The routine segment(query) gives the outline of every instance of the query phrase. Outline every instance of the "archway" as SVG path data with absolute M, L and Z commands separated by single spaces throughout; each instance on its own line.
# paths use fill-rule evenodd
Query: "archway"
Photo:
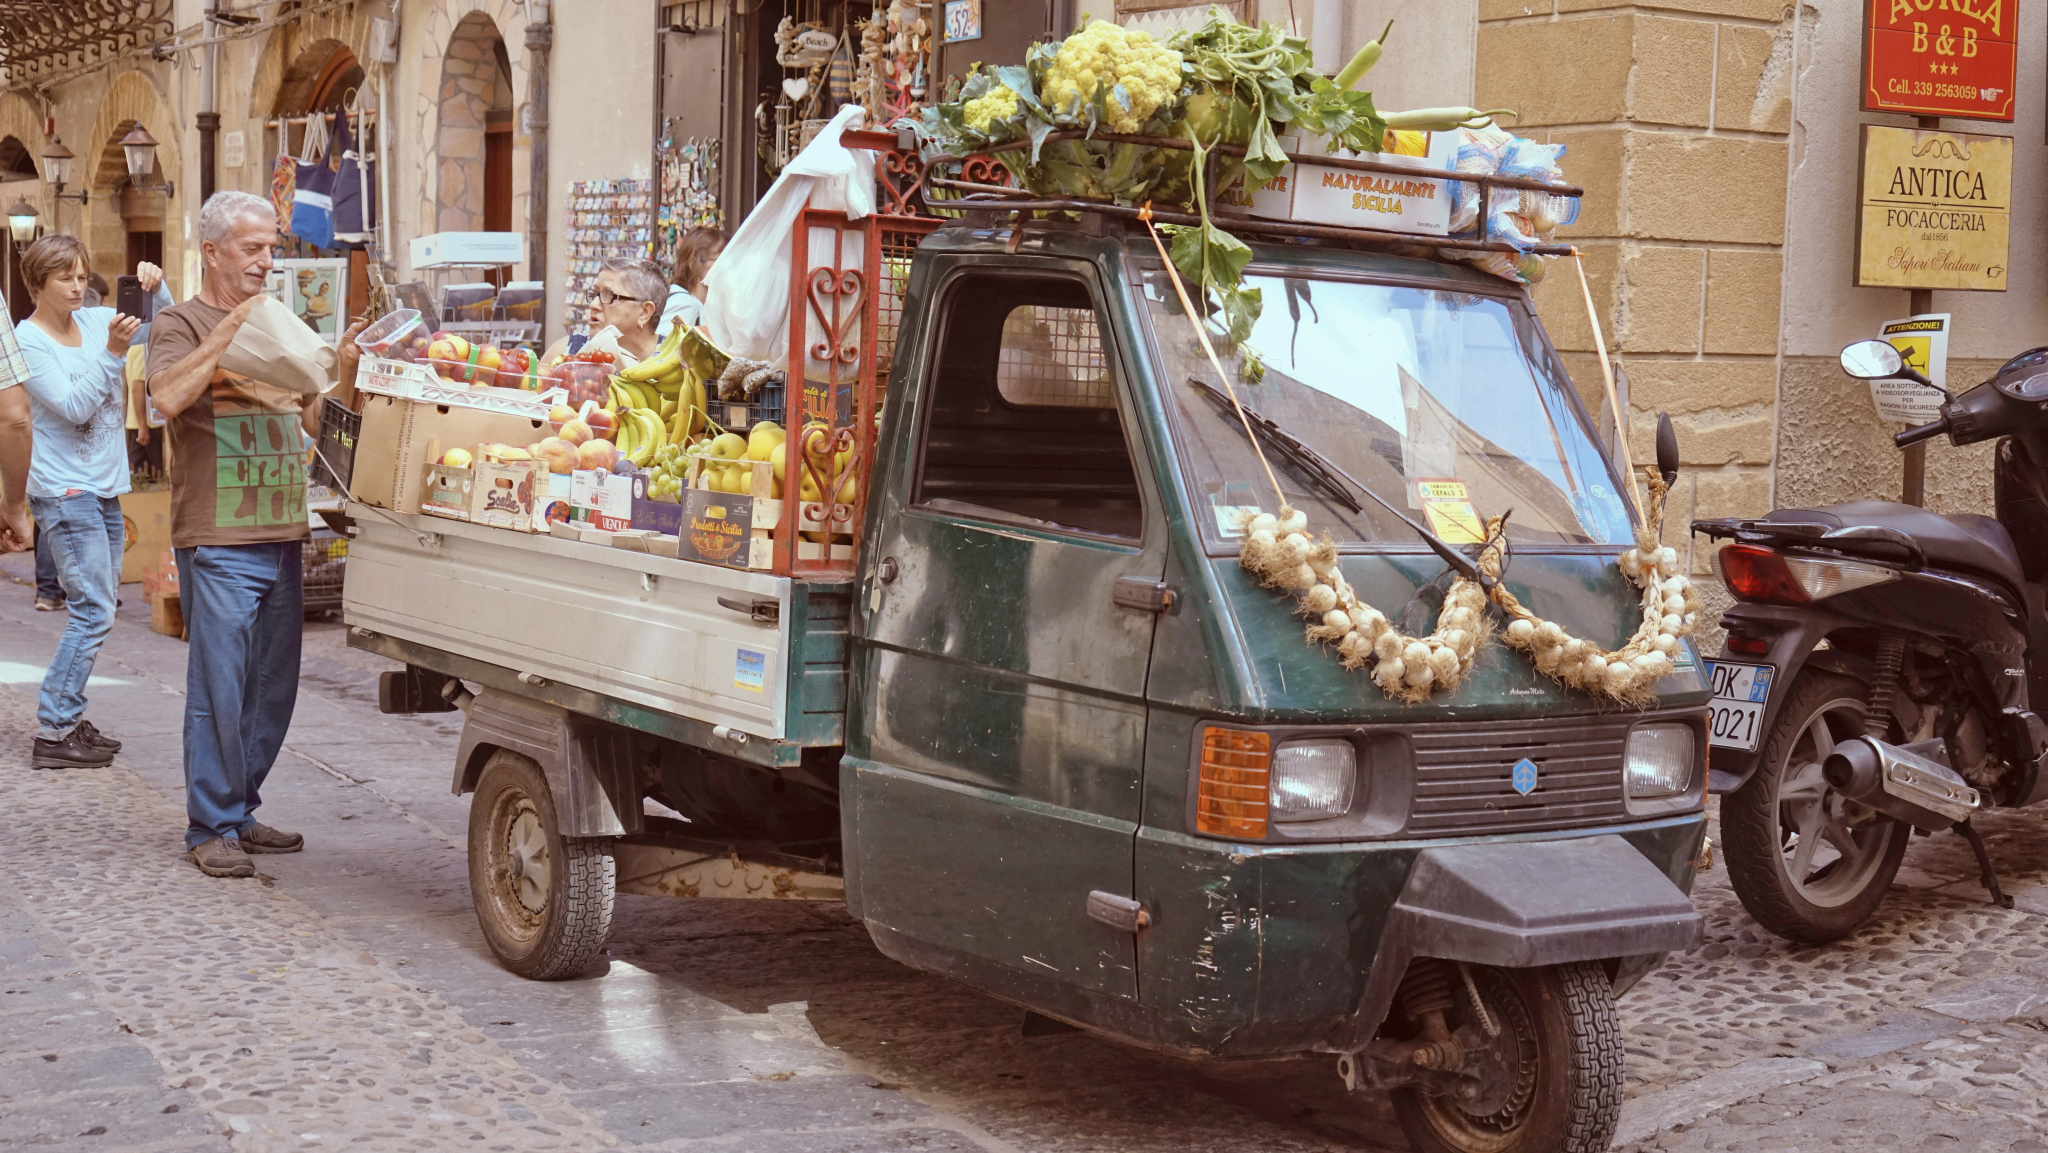
M 442 63 L 435 151 L 438 162 L 435 225 L 437 231 L 510 231 L 512 227 L 512 125 L 514 102 L 511 67 L 503 38 L 490 16 L 473 10 L 453 29 Z
M 136 259 L 149 259 L 161 265 L 164 254 L 183 252 L 183 213 L 173 210 L 164 191 L 144 191 L 131 187 L 119 141 L 138 123 L 159 141 L 151 185 L 158 190 L 182 171 L 178 149 L 179 134 L 155 87 L 144 74 L 130 70 L 115 78 L 79 151 L 79 181 L 92 192 L 79 233 L 98 272 L 109 282 L 131 270 Z M 182 285 L 180 266 L 167 267 L 176 296 L 189 296 L 197 284 Z M 180 186 L 178 193 L 189 195 L 189 190 Z M 52 221 L 45 230 L 57 231 Z
M 39 207 L 40 180 L 34 155 L 18 136 L 7 135 L 0 138 L 0 214 L 20 200 Z M 4 295 L 10 319 L 17 324 L 26 319 L 34 307 L 21 280 L 19 248 L 14 242 L 10 231 L 0 231 L 0 295 Z

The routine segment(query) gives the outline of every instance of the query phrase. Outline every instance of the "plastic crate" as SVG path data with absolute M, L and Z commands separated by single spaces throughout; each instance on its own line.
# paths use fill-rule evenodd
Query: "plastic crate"
M 349 540 L 345 537 L 315 531 L 314 536 L 303 543 L 302 585 L 303 611 L 307 613 L 338 611 L 341 607 L 346 558 Z
M 332 398 L 323 398 L 319 431 L 315 446 L 316 453 L 311 472 L 312 480 L 344 494 L 349 493 L 357 438 L 360 432 L 361 416 Z
M 748 401 L 734 401 L 710 400 L 707 405 L 713 419 L 729 430 L 744 434 L 760 421 L 772 421 L 786 428 L 787 408 L 785 398 L 785 385 L 777 380 L 764 384 L 759 393 Z

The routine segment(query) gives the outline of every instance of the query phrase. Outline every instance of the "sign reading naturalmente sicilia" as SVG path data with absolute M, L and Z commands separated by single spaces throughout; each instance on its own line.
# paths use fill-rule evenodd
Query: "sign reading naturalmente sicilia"
M 2009 137 L 1867 125 L 1863 128 L 1856 286 L 2004 291 L 2007 284 L 2009 218 L 2013 141 Z

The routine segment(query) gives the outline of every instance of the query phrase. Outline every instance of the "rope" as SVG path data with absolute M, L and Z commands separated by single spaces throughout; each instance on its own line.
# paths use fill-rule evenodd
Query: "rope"
M 1274 489 L 1278 505 L 1285 511 L 1289 507 L 1278 481 L 1263 452 L 1261 441 L 1249 423 L 1231 382 L 1231 375 L 1224 370 L 1177 270 L 1152 222 L 1151 202 L 1147 201 L 1137 218 L 1145 223 L 1164 264 L 1179 300 L 1203 350 L 1222 383 L 1243 426 L 1260 463 Z

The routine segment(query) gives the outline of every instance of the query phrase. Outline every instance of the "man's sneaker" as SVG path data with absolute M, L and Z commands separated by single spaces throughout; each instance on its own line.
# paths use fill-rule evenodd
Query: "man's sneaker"
M 248 853 L 291 853 L 301 851 L 305 840 L 301 834 L 280 831 L 258 822 L 253 822 L 249 828 L 241 832 L 239 840 L 242 850 Z
M 36 611 L 57 611 L 66 608 L 65 600 L 59 599 L 39 598 L 35 600 L 34 607 Z
M 185 858 L 193 863 L 206 875 L 218 877 L 247 877 L 255 875 L 255 866 L 236 839 L 229 837 L 216 837 L 186 852 Z
M 37 770 L 97 767 L 105 766 L 113 760 L 113 752 L 92 744 L 84 733 L 82 724 L 60 740 L 54 741 L 34 738 L 32 750 L 32 768 Z
M 87 744 L 113 754 L 118 754 L 122 747 L 122 743 L 101 733 L 87 720 L 81 720 L 75 731 L 82 734 Z

